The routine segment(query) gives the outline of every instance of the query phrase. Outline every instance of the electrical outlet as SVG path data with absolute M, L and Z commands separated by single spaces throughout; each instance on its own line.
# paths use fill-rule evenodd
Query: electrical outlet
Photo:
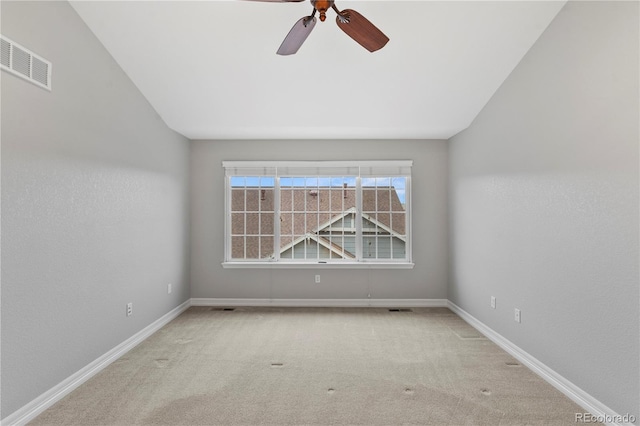
M 126 314 L 127 316 L 131 316 L 132 314 L 132 303 L 128 303 L 127 306 Z
M 515 309 L 514 314 L 515 312 L 515 316 L 514 318 L 516 322 L 521 323 L 521 313 L 520 309 L 516 308 Z
M 315 283 L 319 283 L 321 282 L 321 278 L 319 274 L 318 274 L 316 275 L 315 276 Z
M 491 296 L 491 300 L 490 305 L 492 309 L 496 309 L 496 298 L 493 296 Z
M 172 292 L 172 285 L 173 284 L 169 283 L 167 288 L 168 294 L 171 294 Z

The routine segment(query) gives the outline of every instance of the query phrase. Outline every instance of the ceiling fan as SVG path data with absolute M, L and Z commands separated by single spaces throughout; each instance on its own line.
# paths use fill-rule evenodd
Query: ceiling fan
M 319 13 L 321 21 L 325 22 L 327 10 L 332 9 L 337 13 L 336 20 L 337 25 L 341 29 L 354 40 L 366 49 L 373 52 L 378 50 L 385 46 L 389 39 L 385 34 L 364 17 L 355 10 L 347 9 L 340 11 L 335 5 L 333 0 L 309 0 L 314 8 L 312 14 L 304 17 L 297 21 L 285 38 L 278 50 L 276 54 L 283 55 L 291 55 L 296 53 L 310 34 L 317 21 L 315 15 Z M 255 1 L 278 2 L 300 2 L 305 0 L 252 0 Z

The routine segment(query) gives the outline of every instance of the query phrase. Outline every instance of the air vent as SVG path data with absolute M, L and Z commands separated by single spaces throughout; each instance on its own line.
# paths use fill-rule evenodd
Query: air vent
M 0 62 L 3 67 L 11 68 L 10 67 L 10 59 L 11 45 L 8 41 L 1 37 L 0 42 L 0 48 L 1 46 L 0 53 L 1 51 L 0 58 Z
M 51 90 L 51 63 L 35 54 L 4 36 L 0 36 L 1 51 L 0 58 L 0 65 L 2 69 L 41 87 L 46 89 Z

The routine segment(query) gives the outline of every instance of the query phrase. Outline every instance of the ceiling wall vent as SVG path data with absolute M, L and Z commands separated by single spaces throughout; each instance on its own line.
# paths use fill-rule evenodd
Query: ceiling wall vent
M 3 35 L 0 35 L 0 66 L 3 70 L 22 78 L 40 87 L 51 90 L 51 62 L 48 61 L 9 39 Z

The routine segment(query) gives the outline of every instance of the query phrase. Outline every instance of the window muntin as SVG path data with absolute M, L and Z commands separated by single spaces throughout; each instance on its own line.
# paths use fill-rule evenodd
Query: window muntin
M 266 167 L 248 166 L 246 161 L 239 168 L 236 162 L 224 162 L 227 178 L 227 209 L 225 262 L 334 263 L 381 262 L 410 263 L 409 202 L 410 162 L 402 162 L 403 166 L 382 162 L 364 167 L 348 162 L 344 166 L 333 161 L 331 167 L 323 167 L 321 162 L 314 163 L 315 167 L 288 163 L 286 167 L 274 167 L 271 161 Z M 375 170 L 394 173 L 377 175 Z M 329 173 L 347 170 L 347 174 Z M 245 174 L 248 169 L 256 174 Z M 300 173 L 311 170 L 317 173 Z

